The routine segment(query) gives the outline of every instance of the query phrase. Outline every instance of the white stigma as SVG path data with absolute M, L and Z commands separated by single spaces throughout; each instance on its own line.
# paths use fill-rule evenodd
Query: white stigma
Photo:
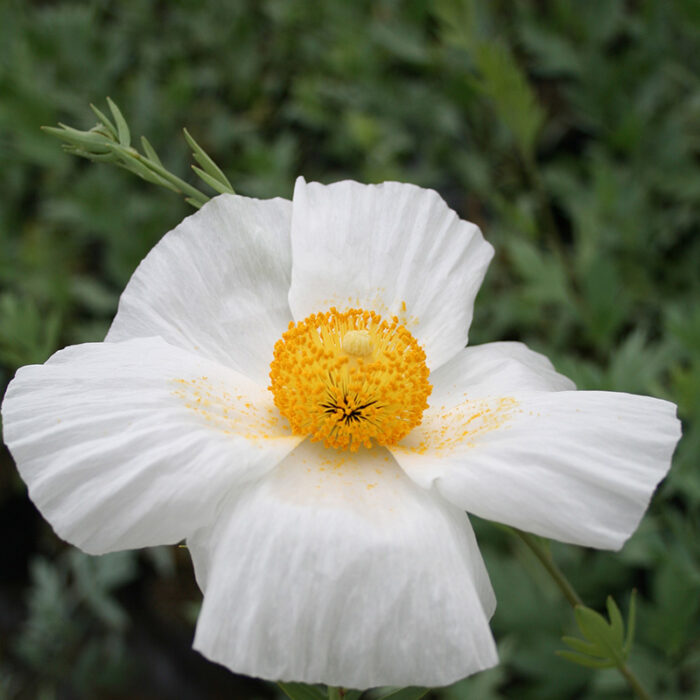
M 344 336 L 342 342 L 342 350 L 348 355 L 363 357 L 370 355 L 373 351 L 370 334 L 368 330 L 349 330 Z

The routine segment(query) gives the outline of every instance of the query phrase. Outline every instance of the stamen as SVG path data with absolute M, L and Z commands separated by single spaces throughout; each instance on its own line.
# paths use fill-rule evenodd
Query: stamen
M 289 421 L 294 433 L 309 435 L 312 441 L 323 441 L 325 446 L 356 451 L 363 446 L 395 444 L 420 423 L 431 391 L 424 352 L 410 332 L 394 316 L 389 323 L 372 311 L 353 309 L 343 312 L 331 307 L 329 312 L 313 314 L 299 323 L 292 323 L 275 346 L 270 376 L 275 405 Z

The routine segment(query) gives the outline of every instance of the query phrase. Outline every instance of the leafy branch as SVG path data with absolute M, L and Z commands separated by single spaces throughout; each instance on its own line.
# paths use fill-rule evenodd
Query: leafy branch
M 211 198 L 195 187 L 166 169 L 154 148 L 144 135 L 140 139 L 143 154 L 131 145 L 131 131 L 121 111 L 108 96 L 107 103 L 112 116 L 112 120 L 94 105 L 90 105 L 99 122 L 89 130 L 79 130 L 61 123 L 56 127 L 41 127 L 45 132 L 60 139 L 66 152 L 97 162 L 108 162 L 127 170 L 147 181 L 185 196 L 185 201 L 198 209 Z M 231 184 L 223 172 L 188 132 L 185 128 L 184 135 L 198 165 L 191 165 L 194 171 L 202 181 L 218 193 L 235 193 Z
M 620 611 L 612 596 L 608 596 L 606 604 L 609 618 L 609 622 L 599 613 L 582 605 L 577 605 L 574 609 L 575 619 L 584 639 L 566 636 L 561 639 L 574 651 L 557 651 L 559 656 L 575 663 L 593 668 L 610 668 L 624 665 L 630 653 L 634 635 L 636 612 L 636 591 L 633 591 L 630 603 L 629 619 L 626 636 L 624 623 Z
M 561 657 L 580 665 L 598 669 L 607 668 L 617 668 L 637 695 L 641 700 L 650 700 L 650 697 L 626 663 L 632 649 L 636 620 L 636 590 L 632 590 L 630 601 L 626 634 L 625 627 L 620 610 L 612 597 L 608 596 L 606 604 L 609 618 L 609 622 L 599 613 L 582 605 L 576 606 L 574 612 L 577 624 L 584 638 L 565 636 L 561 640 L 574 651 L 564 650 L 555 652 Z
M 617 668 L 626 680 L 630 687 L 641 700 L 650 700 L 650 696 L 627 664 L 633 643 L 636 619 L 636 590 L 632 591 L 629 609 L 626 633 L 623 619 L 619 608 L 610 595 L 607 600 L 607 609 L 609 621 L 601 614 L 583 604 L 580 597 L 572 585 L 554 561 L 549 550 L 542 545 L 539 538 L 512 528 L 506 528 L 519 538 L 532 552 L 538 558 L 573 608 L 577 625 L 584 639 L 564 635 L 562 640 L 570 649 L 555 652 L 561 657 L 576 664 L 596 669 Z

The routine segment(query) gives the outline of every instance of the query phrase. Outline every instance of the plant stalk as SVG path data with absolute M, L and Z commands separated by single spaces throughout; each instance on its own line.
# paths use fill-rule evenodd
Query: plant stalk
M 515 528 L 509 528 L 532 552 L 542 564 L 573 608 L 584 605 L 582 600 L 570 582 L 555 562 L 550 552 L 543 547 L 535 536 L 521 531 Z M 635 694 L 641 700 L 653 700 L 628 665 L 624 663 L 616 667 Z
M 619 671 L 627 681 L 629 685 L 640 700 L 652 700 L 652 698 L 641 684 L 627 664 L 618 667 Z
M 512 532 L 522 540 L 538 559 L 542 564 L 555 582 L 572 607 L 579 605 L 583 605 L 583 602 L 571 584 L 553 559 L 550 553 L 544 549 L 534 536 L 513 528 Z

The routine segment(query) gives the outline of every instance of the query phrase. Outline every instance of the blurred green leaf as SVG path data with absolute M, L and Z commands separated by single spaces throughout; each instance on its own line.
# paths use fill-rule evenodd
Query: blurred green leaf
M 556 651 L 558 656 L 578 665 L 598 669 L 613 668 L 616 666 L 615 662 L 606 658 L 597 659 L 585 654 L 567 651 Z
M 419 700 L 430 692 L 430 688 L 408 687 L 407 688 L 395 689 L 385 693 L 379 693 L 376 700 Z
M 0 361 L 13 368 L 26 364 L 43 363 L 56 348 L 60 329 L 60 315 L 55 309 L 46 316 L 42 315 L 35 303 L 29 298 L 22 299 L 10 293 L 5 293 L 0 298 Z
M 287 696 L 292 700 L 326 700 L 326 694 L 317 687 L 299 683 L 287 683 L 279 682 L 278 685 Z
M 544 122 L 544 113 L 524 73 L 516 61 L 508 45 L 495 36 L 483 38 L 478 26 L 479 6 L 474 0 L 451 0 L 437 3 L 436 10 L 445 28 L 445 37 L 467 52 L 474 62 L 476 73 L 473 85 L 487 96 L 491 101 L 497 116 L 512 133 L 519 148 L 528 162 L 533 161 L 537 136 Z
M 497 43 L 480 42 L 475 48 L 474 57 L 479 73 L 476 85 L 493 103 L 497 115 L 514 135 L 518 146 L 527 160 L 533 161 L 536 140 L 544 121 L 544 114 L 529 83 L 507 47 Z

